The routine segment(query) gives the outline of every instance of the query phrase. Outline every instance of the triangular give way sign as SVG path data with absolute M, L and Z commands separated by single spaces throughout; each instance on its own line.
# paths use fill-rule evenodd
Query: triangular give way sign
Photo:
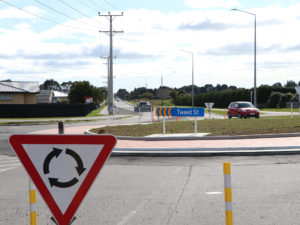
M 116 143 L 116 138 L 111 135 L 12 135 L 9 140 L 10 145 L 22 163 L 25 169 L 48 206 L 59 225 L 68 225 L 104 164 L 110 155 Z

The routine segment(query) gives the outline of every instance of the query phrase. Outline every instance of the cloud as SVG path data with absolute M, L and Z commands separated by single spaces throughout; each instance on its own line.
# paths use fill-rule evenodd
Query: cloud
M 179 29 L 184 29 L 201 30 L 215 30 L 217 31 L 229 29 L 241 27 L 240 25 L 236 24 L 225 23 L 219 22 L 212 22 L 211 20 L 207 19 L 204 21 L 202 21 L 197 23 L 187 24 L 183 24 L 179 26 Z
M 24 8 L 25 11 L 30 12 L 28 13 L 27 13 L 16 8 L 10 7 L 3 9 L 0 10 L 0 19 L 29 19 L 36 18 L 35 16 L 28 14 L 31 13 L 36 15 L 40 15 L 44 14 L 44 11 L 41 9 L 35 6 L 29 6 Z
M 206 52 L 206 54 L 213 55 L 246 55 L 253 54 L 253 43 L 247 42 L 242 42 L 244 43 L 234 44 L 230 44 L 223 46 L 219 48 L 211 49 Z
M 43 66 L 52 67 L 70 67 L 74 66 L 78 67 L 79 66 L 83 66 L 90 65 L 91 63 L 90 61 L 84 60 L 74 60 L 76 61 L 72 60 L 64 61 L 60 60 L 56 61 L 58 60 L 53 61 L 55 60 L 48 60 L 50 61 L 46 61 L 42 63 Z
M 239 0 L 185 0 L 184 4 L 192 8 L 199 8 L 203 9 L 216 8 L 230 8 L 240 6 L 242 5 L 237 1 Z

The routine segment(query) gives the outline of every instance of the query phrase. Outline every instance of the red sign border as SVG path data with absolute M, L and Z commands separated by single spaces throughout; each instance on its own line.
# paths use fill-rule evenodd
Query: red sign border
M 117 141 L 114 135 L 13 135 L 9 137 L 9 142 L 12 148 L 22 163 L 25 169 L 34 183 L 55 218 L 60 225 L 68 225 L 76 212 L 91 186 L 99 173 L 105 162 L 110 155 Z M 62 213 L 48 189 L 22 145 L 23 144 L 94 144 L 103 145 L 102 149 L 78 190 L 64 214 Z

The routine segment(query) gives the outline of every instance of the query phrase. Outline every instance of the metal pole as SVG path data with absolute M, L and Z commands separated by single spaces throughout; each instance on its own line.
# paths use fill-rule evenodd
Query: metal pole
M 192 109 L 194 106 L 194 54 L 192 53 L 191 52 L 192 56 Z
M 167 134 L 166 133 L 165 122 L 165 116 L 163 116 L 163 135 Z
M 241 10 L 237 9 L 230 9 L 232 10 L 241 12 L 252 15 L 253 17 L 254 15 L 254 105 L 257 106 L 257 98 L 256 81 L 256 14 Z
M 195 136 L 197 133 L 197 117 L 195 117 L 195 121 L 194 132 Z
M 255 18 L 254 25 L 254 104 L 256 108 L 257 106 L 257 97 L 256 82 L 256 14 L 253 14 Z
M 293 116 L 293 102 L 291 102 L 291 119 Z
M 140 114 L 141 107 L 139 107 L 139 125 L 140 123 L 140 119 L 141 115 Z
M 299 96 L 299 117 L 300 115 L 300 94 L 298 94 Z
M 112 22 L 112 17 L 111 15 L 109 16 L 110 22 L 110 54 L 109 59 L 110 57 L 109 64 L 110 73 L 109 76 L 109 94 L 108 92 L 109 99 L 108 99 L 110 107 L 109 108 L 109 114 L 112 115 L 113 115 L 113 65 L 113 39 Z

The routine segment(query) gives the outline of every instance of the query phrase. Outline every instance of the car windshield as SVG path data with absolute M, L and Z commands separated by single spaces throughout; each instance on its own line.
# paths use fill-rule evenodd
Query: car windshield
M 143 105 L 147 105 L 147 102 L 141 102 L 138 104 L 142 106 Z
M 253 103 L 248 103 L 246 102 L 244 103 L 239 103 L 238 106 L 240 108 L 252 108 L 255 107 L 251 104 Z

